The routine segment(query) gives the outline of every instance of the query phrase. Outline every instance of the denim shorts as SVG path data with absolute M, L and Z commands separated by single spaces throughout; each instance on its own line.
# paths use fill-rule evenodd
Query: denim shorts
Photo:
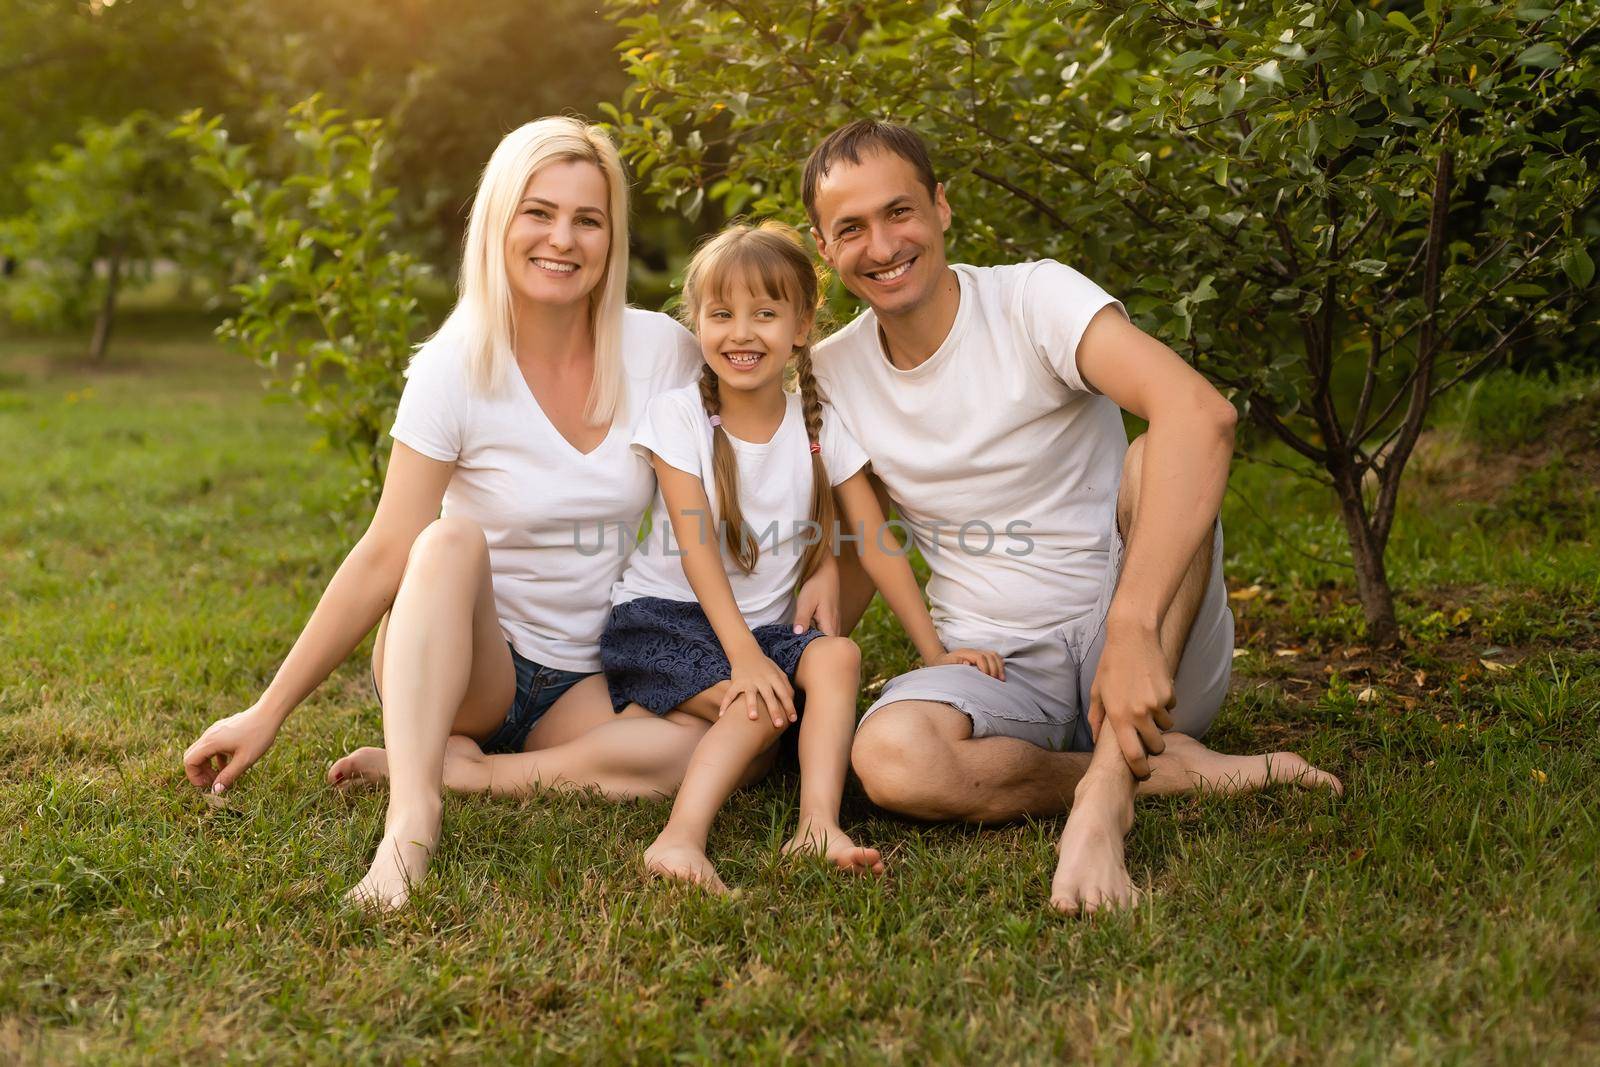
M 598 672 L 575 672 L 541 665 L 523 656 L 508 642 L 515 673 L 515 692 L 504 722 L 480 746 L 485 753 L 513 753 L 522 751 L 531 730 L 556 701 L 576 683 Z M 373 687 L 381 706 L 381 695 L 374 675 Z

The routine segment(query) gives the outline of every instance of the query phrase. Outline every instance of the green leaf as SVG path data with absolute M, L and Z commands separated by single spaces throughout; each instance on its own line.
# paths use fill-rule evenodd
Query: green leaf
M 1270 84 L 1282 86 L 1283 80 L 1277 60 L 1269 60 L 1255 68 L 1253 72 L 1254 76 Z
M 1225 81 L 1220 92 L 1220 114 L 1225 118 L 1232 114 L 1245 93 L 1245 82 L 1242 77 L 1237 79 Z
M 1516 62 L 1523 66 L 1533 66 L 1545 69 L 1551 69 L 1559 67 L 1564 57 L 1561 52 L 1552 44 L 1548 42 L 1540 42 L 1528 48 L 1518 55 Z
M 1352 268 L 1360 273 L 1375 276 L 1382 275 L 1387 270 L 1387 264 L 1384 260 L 1372 259 L 1361 259 L 1351 264 Z
M 1577 288 L 1587 288 L 1595 276 L 1595 264 L 1585 248 L 1581 244 L 1572 246 L 1562 255 L 1560 263 L 1563 270 Z
M 1400 11 L 1391 11 L 1386 16 L 1385 21 L 1404 30 L 1413 36 L 1420 38 L 1422 35 L 1408 17 Z

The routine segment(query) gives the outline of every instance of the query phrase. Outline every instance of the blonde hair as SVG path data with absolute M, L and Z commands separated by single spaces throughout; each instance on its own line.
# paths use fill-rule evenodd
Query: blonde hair
M 792 229 L 774 221 L 755 226 L 741 224 L 728 227 L 699 247 L 686 268 L 680 313 L 685 324 L 693 331 L 707 299 L 724 302 L 732 285 L 741 283 L 763 297 L 788 301 L 815 325 L 821 287 L 818 271 Z M 813 475 L 811 519 L 825 535 L 809 547 L 802 566 L 802 580 L 812 574 L 831 550 L 835 511 L 831 483 L 819 448 L 823 401 L 813 373 L 810 339 L 795 349 L 796 372 L 807 436 L 810 443 Z M 754 570 L 760 549 L 743 518 L 739 500 L 737 461 L 726 431 L 719 425 L 713 428 L 713 467 L 725 548 L 746 574 Z M 708 417 L 720 414 L 719 380 L 708 362 L 703 368 L 699 385 L 702 403 Z
M 595 356 L 594 376 L 583 416 L 592 426 L 610 423 L 623 399 L 622 334 L 628 270 L 628 187 L 617 146 L 602 128 L 571 117 L 546 117 L 522 126 L 504 136 L 486 164 L 475 194 L 465 235 L 457 302 L 444 324 L 426 344 L 442 341 L 464 348 L 471 382 L 480 393 L 494 394 L 507 379 L 507 370 L 515 359 L 515 325 L 505 252 L 505 238 L 531 177 L 548 164 L 571 161 L 590 162 L 602 172 L 608 188 L 609 245 L 603 278 L 589 297 L 590 324 Z

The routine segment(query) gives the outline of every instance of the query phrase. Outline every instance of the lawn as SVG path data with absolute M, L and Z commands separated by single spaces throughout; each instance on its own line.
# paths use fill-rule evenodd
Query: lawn
M 179 754 L 210 720 L 249 704 L 285 652 L 352 536 L 337 510 L 350 471 L 343 457 L 317 452 L 298 408 L 264 402 L 256 370 L 215 346 L 197 319 L 148 313 L 129 322 L 107 367 L 84 366 L 79 339 L 0 338 L 0 839 L 0 1062 L 445 1060 L 1035 1062 L 1259 1063 L 1600 1061 L 1600 634 L 1594 618 L 1600 597 L 1600 385 L 1499 377 L 1452 401 L 1416 459 L 1391 560 L 1410 644 L 1400 657 L 1364 649 L 1329 498 L 1274 465 L 1239 463 L 1224 514 L 1239 630 L 1236 690 L 1211 741 L 1229 751 L 1293 747 L 1345 779 L 1345 798 L 1280 790 L 1249 797 L 1142 800 L 1128 850 L 1134 877 L 1151 890 L 1137 911 L 1083 922 L 1056 917 L 1044 901 L 1060 819 L 980 830 L 901 823 L 847 797 L 846 824 L 890 853 L 890 879 L 852 882 L 779 858 L 796 794 L 786 772 L 737 797 L 710 843 L 737 897 L 729 902 L 643 879 L 640 855 L 667 814 L 664 802 L 619 806 L 558 794 L 522 802 L 450 797 L 436 871 L 406 914 L 375 920 L 340 905 L 380 835 L 382 795 L 340 796 L 321 781 L 329 760 L 381 735 L 362 660 L 352 660 L 291 719 L 274 750 L 216 807 L 183 782 Z M 873 686 L 903 666 L 910 651 L 878 604 L 861 637 Z

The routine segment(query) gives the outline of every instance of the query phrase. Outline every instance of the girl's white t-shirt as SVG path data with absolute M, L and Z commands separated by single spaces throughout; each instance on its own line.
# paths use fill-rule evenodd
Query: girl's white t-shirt
M 1093 390 L 1078 371 L 1077 345 L 1097 312 L 1122 305 L 1083 274 L 1057 262 L 1047 260 L 995 267 L 951 266 L 960 286 L 960 306 L 947 338 L 929 359 L 909 371 L 894 367 L 884 350 L 876 316 L 870 309 L 815 348 L 814 367 L 819 386 L 870 459 L 931 571 L 927 589 L 934 621 L 948 647 L 1012 637 L 1034 638 L 1096 609 L 1115 537 L 1115 505 L 1127 440 L 1118 405 Z
M 693 536 L 703 536 L 718 548 L 739 610 L 750 627 L 790 620 L 804 556 L 814 534 L 811 519 L 813 469 L 800 396 L 786 392 L 786 411 L 770 441 L 756 444 L 728 435 L 737 459 L 742 517 L 756 536 L 759 550 L 756 568 L 747 576 L 724 549 L 717 520 L 721 513 L 713 465 L 713 432 L 696 384 L 664 393 L 651 401 L 632 438 L 635 452 L 646 460 L 653 453 L 675 468 L 700 477 L 712 509 Z M 644 596 L 693 603 L 697 598 L 683 570 L 680 543 L 673 529 L 664 499 L 658 487 L 651 511 L 651 530 L 629 561 L 611 596 L 618 605 Z M 867 458 L 830 407 L 823 405 L 820 450 L 832 486 L 842 483 L 866 465 Z
M 434 338 L 412 359 L 391 436 L 426 457 L 456 464 L 443 498 L 442 514 L 472 520 L 486 533 L 497 612 L 504 634 L 521 655 L 540 664 L 569 671 L 599 671 L 598 643 L 610 608 L 610 592 L 634 546 L 638 523 L 656 485 L 652 467 L 629 446 L 637 423 L 651 398 L 694 379 L 701 363 L 700 346 L 686 329 L 664 314 L 628 308 L 624 314 L 622 353 L 625 375 L 624 399 L 604 440 L 589 453 L 578 452 L 549 421 L 515 364 L 508 364 L 502 388 L 487 396 L 471 387 L 465 355 L 449 338 Z

